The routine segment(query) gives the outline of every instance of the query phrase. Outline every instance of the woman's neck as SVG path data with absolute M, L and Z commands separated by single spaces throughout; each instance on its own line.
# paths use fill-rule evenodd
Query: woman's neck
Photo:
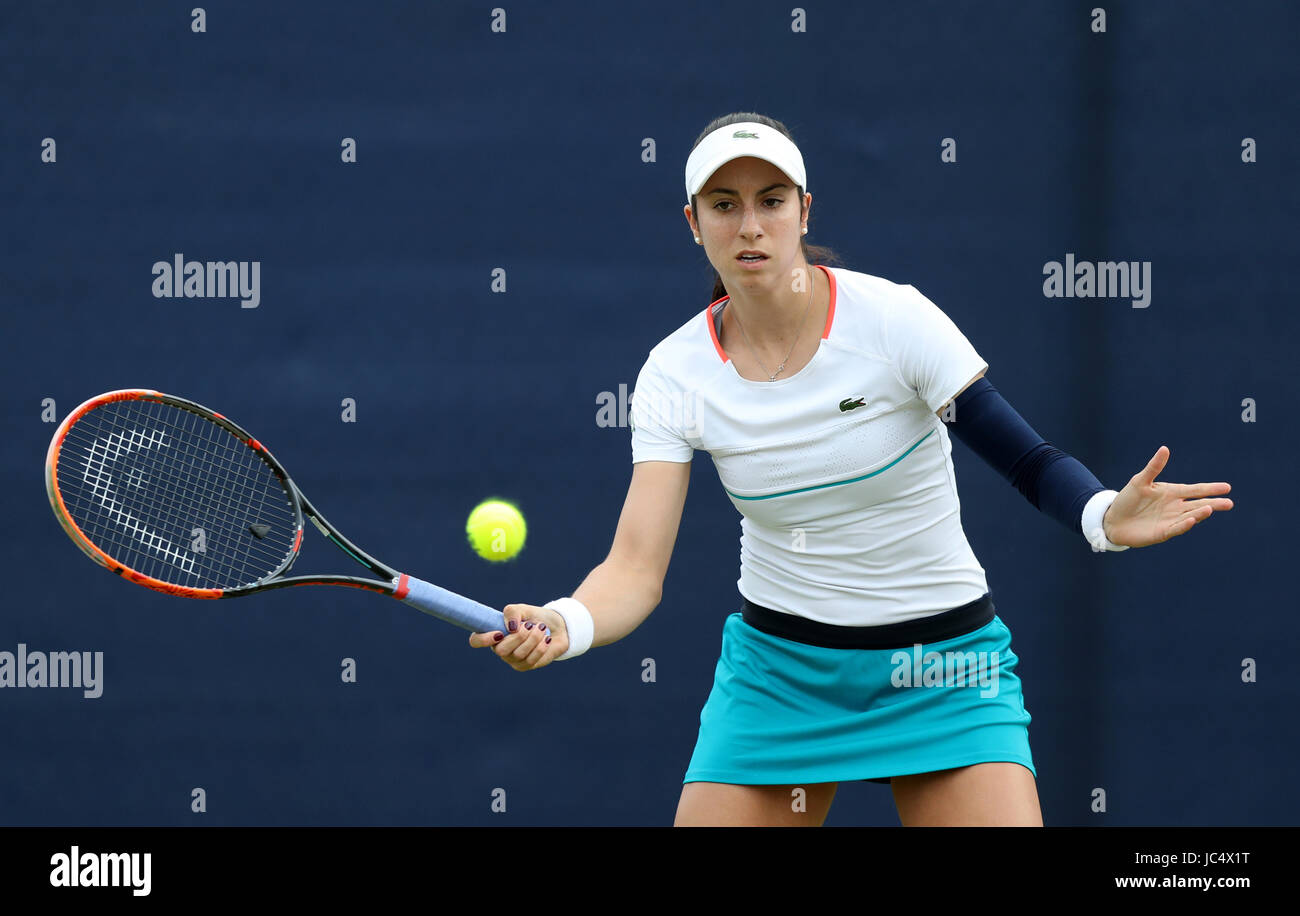
M 803 269 L 804 276 L 800 277 L 800 269 L 796 268 L 790 285 L 778 284 L 774 290 L 765 289 L 752 291 L 741 289 L 731 292 L 723 316 L 724 329 L 727 323 L 727 312 L 731 312 L 733 322 L 738 316 L 737 339 L 741 339 L 742 332 L 749 345 L 759 350 L 780 349 L 791 345 L 796 335 L 808 333 L 808 325 L 817 313 L 825 315 L 825 300 L 829 297 L 822 290 L 821 270 L 806 265 Z

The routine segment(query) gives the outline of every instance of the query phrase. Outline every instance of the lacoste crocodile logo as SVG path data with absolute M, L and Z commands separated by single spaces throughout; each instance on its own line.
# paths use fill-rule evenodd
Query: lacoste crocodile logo
M 733 133 L 733 138 L 752 138 L 757 139 L 758 135 L 754 132 L 743 130 L 738 130 Z
M 839 404 L 839 409 L 844 412 L 860 407 L 865 406 L 865 398 L 859 397 L 857 398 L 847 398 L 842 400 Z

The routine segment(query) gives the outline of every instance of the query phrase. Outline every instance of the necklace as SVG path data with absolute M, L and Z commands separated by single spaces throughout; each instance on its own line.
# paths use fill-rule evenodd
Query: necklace
M 806 307 L 805 312 L 797 329 L 795 337 L 787 354 L 775 371 L 769 374 L 768 381 L 775 381 L 778 375 L 784 370 L 786 363 L 792 354 L 811 307 L 815 290 L 815 282 L 811 285 L 809 302 Z M 764 373 L 768 373 L 768 371 L 758 358 L 747 336 L 738 314 L 733 312 L 736 316 L 736 321 L 749 352 Z

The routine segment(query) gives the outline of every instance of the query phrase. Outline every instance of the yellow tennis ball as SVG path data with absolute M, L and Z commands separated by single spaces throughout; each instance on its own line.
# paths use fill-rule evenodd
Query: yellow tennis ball
M 523 547 L 526 537 L 526 526 L 524 518 L 516 506 L 503 500 L 493 499 L 480 503 L 471 513 L 468 519 L 466 529 L 471 546 L 480 557 L 493 562 L 506 561 L 516 556 Z

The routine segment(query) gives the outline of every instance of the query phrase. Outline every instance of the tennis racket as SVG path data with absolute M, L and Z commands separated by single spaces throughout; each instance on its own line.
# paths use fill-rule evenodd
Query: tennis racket
M 290 586 L 321 585 L 353 587 L 389 595 L 428 614 L 474 632 L 505 630 L 502 612 L 386 566 L 351 543 L 314 508 L 267 449 L 233 421 L 192 401 L 150 390 L 118 390 L 94 397 L 77 407 L 57 428 L 46 456 L 45 483 L 51 506 L 63 529 L 88 557 L 131 582 L 168 594 L 203 599 L 232 598 Z M 303 544 L 304 518 L 376 579 L 344 575 L 288 576 Z

